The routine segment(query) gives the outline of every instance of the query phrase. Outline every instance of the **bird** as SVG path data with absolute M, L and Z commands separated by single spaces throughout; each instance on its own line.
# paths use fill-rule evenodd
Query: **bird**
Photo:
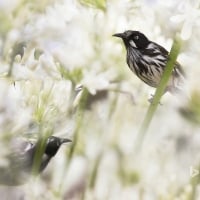
M 165 48 L 158 44 L 150 40 L 142 33 L 138 31 L 128 30 L 122 33 L 117 33 L 112 36 L 117 37 L 122 39 L 126 49 L 127 54 L 126 59 L 128 65 L 132 72 L 141 80 L 148 85 L 152 87 L 157 88 L 159 84 L 167 62 L 169 57 L 169 52 Z M 176 61 L 174 66 L 173 71 L 165 90 L 164 93 L 169 92 L 172 94 L 181 93 L 183 89 L 182 86 L 184 85 L 185 77 L 185 73 L 180 64 Z M 150 98 L 150 103 L 152 100 Z
M 25 184 L 30 178 L 33 174 L 34 166 L 35 168 L 36 163 L 40 163 L 39 164 L 38 169 L 34 175 L 38 175 L 44 171 L 51 159 L 55 156 L 59 149 L 62 144 L 66 143 L 71 142 L 71 140 L 66 138 L 62 138 L 54 136 L 49 136 L 46 140 L 44 139 L 40 139 L 35 143 L 18 138 L 11 142 L 11 149 L 8 155 L 6 156 L 8 163 L 6 166 L 0 166 L 0 185 L 11 186 L 17 186 Z M 40 158 L 39 162 L 36 159 L 39 154 L 42 147 L 42 145 L 44 146 L 43 149 L 43 153 Z M 46 143 L 42 144 L 43 140 Z

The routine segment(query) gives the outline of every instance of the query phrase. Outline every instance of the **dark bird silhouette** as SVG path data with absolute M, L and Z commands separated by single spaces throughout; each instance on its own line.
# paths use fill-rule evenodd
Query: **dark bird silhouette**
M 59 149 L 62 144 L 72 141 L 70 139 L 55 137 L 56 136 L 51 136 L 44 140 L 38 140 L 35 144 L 28 141 L 20 141 L 20 139 L 16 139 L 12 145 L 11 146 L 11 150 L 10 154 L 6 157 L 8 161 L 8 165 L 3 167 L 0 166 L 0 184 L 10 186 L 15 186 L 25 184 L 31 176 L 32 174 L 37 175 L 41 173 L 47 166 L 51 159 L 55 156 Z M 35 165 L 39 165 L 37 170 Z M 42 155 L 40 157 L 39 155 L 42 151 Z M 37 160 L 38 157 L 41 160 Z M 35 171 L 34 172 L 34 168 L 36 169 Z
M 169 52 L 165 48 L 154 42 L 149 40 L 142 32 L 129 30 L 122 33 L 117 33 L 112 36 L 121 38 L 123 40 L 127 53 L 127 58 L 126 56 L 127 63 L 132 72 L 139 78 L 149 86 L 157 88 L 159 84 L 167 62 L 169 56 Z M 166 88 L 165 92 L 169 92 L 173 94 L 177 92 L 181 92 L 183 89 L 182 87 L 185 79 L 185 75 L 183 70 L 180 64 L 176 62 L 171 76 Z

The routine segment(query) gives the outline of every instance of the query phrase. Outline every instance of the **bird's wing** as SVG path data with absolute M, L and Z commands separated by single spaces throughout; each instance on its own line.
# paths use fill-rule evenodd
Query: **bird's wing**
M 148 54 L 148 55 L 153 57 L 154 56 L 161 55 L 161 54 L 166 57 L 170 54 L 169 53 L 165 48 L 154 42 L 150 41 L 150 42 L 147 47 L 143 50 L 144 52 L 144 54 Z
M 151 42 L 146 49 L 146 52 L 149 53 L 150 56 L 156 56 L 160 53 L 159 52 L 163 55 L 161 56 L 164 56 L 167 60 L 169 56 L 169 53 L 165 48 L 160 45 L 156 43 L 151 41 Z M 185 77 L 183 78 L 187 77 L 185 75 L 185 73 L 183 69 L 180 64 L 176 61 L 175 63 L 174 70 L 173 72 L 176 77 Z

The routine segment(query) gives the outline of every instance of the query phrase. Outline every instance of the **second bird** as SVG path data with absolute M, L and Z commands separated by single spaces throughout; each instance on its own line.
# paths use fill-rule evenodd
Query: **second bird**
M 46 167 L 50 161 L 56 154 L 62 144 L 66 143 L 71 142 L 71 140 L 66 138 L 61 138 L 53 136 L 49 136 L 47 140 L 41 141 L 43 140 L 39 140 L 35 143 L 32 143 L 28 141 L 23 141 L 23 140 L 19 138 L 13 139 L 15 140 L 11 142 L 11 150 L 10 154 L 6 156 L 8 164 L 9 165 L 2 167 L 4 166 L 0 166 L 0 185 L 15 186 L 21 185 L 26 183 L 33 173 L 33 171 L 37 164 L 38 164 L 38 169 L 35 169 L 35 175 L 37 175 L 41 173 Z M 40 153 L 39 152 L 43 150 L 43 154 L 39 157 L 38 157 Z M 46 142 L 43 145 L 42 142 Z

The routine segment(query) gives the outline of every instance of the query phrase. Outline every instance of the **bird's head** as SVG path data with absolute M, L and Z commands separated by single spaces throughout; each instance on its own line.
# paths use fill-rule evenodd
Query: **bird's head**
M 150 42 L 146 36 L 142 33 L 138 31 L 126 30 L 128 31 L 126 31 L 122 33 L 117 33 L 112 36 L 119 37 L 123 40 L 123 41 L 126 47 L 127 48 L 131 46 L 131 47 L 139 49 L 143 49 L 147 47 Z
M 47 140 L 45 151 L 45 153 L 51 157 L 55 156 L 55 155 L 60 147 L 63 143 L 71 142 L 71 140 L 66 138 L 61 138 L 53 136 L 50 136 Z

